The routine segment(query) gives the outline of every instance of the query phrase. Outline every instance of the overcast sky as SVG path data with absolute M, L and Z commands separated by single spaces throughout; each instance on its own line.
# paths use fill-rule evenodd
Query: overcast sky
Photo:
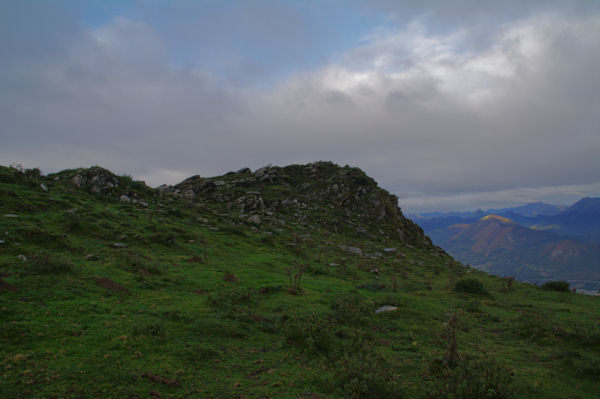
M 244 167 L 257 168 L 270 163 L 279 166 L 323 160 L 359 167 L 398 197 L 404 212 L 458 210 L 510 206 L 538 200 L 567 205 L 584 196 L 600 196 L 600 1 L 473 0 L 415 1 L 252 1 L 178 1 L 154 0 L 42 1 L 0 0 L 0 165 L 18 163 L 48 172 L 100 164 L 118 174 L 129 174 L 154 186 L 176 183 L 191 175 L 214 176 Z

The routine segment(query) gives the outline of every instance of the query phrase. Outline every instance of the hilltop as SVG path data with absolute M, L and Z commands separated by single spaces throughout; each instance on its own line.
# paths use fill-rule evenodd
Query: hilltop
M 350 398 L 438 398 L 452 395 L 533 398 L 593 397 L 600 388 L 600 314 L 597 297 L 575 295 L 559 283 L 543 288 L 492 276 L 460 264 L 429 240 L 420 228 L 404 216 L 395 198 L 359 169 L 319 161 L 313 164 L 240 170 L 215 177 L 193 176 L 175 185 L 152 188 L 128 176 L 118 176 L 101 167 L 71 169 L 45 176 L 38 171 L 0 167 L 0 359 L 2 396 L 24 398 L 63 397 Z M 503 223 L 491 217 L 486 222 Z

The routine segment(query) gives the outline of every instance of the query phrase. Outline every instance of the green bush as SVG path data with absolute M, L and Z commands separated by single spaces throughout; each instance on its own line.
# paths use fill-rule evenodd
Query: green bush
M 366 318 L 372 310 L 361 295 L 357 293 L 345 293 L 338 296 L 332 301 L 331 308 L 333 311 L 333 317 L 335 321 L 342 324 L 355 325 L 363 324 L 365 316 Z
M 562 292 L 570 292 L 570 290 L 569 283 L 565 281 L 549 281 L 541 285 L 541 288 L 545 290 L 557 291 Z
M 382 399 L 391 398 L 400 398 L 402 397 L 397 378 L 392 373 L 392 369 L 383 357 L 377 354 L 373 349 L 373 345 L 359 339 L 346 348 L 341 356 L 335 366 L 335 383 L 339 396 L 351 399 L 374 398 Z
M 283 324 L 283 329 L 284 335 L 288 344 L 298 347 L 310 353 L 324 353 L 332 350 L 333 338 L 333 324 L 331 320 L 320 316 L 315 313 L 308 313 L 304 314 L 295 314 L 288 318 Z
M 471 278 L 466 278 L 468 279 L 463 279 L 456 282 L 455 287 L 455 291 L 463 293 L 482 295 L 489 295 L 488 291 L 487 291 L 483 285 L 479 280 Z

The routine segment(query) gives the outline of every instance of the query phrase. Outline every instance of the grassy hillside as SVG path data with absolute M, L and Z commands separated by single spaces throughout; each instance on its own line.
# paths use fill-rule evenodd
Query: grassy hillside
M 426 239 L 419 227 L 403 217 L 393 198 L 360 170 L 326 163 L 251 171 L 245 170 L 210 179 L 195 176 L 176 186 L 152 189 L 125 176 L 116 176 L 101 168 L 69 170 L 43 177 L 35 171 L 0 167 L 0 398 L 430 398 L 449 397 L 478 398 L 594 398 L 600 390 L 600 298 L 542 289 L 530 285 L 500 279 L 460 265 Z M 375 313 L 384 305 L 393 310 Z

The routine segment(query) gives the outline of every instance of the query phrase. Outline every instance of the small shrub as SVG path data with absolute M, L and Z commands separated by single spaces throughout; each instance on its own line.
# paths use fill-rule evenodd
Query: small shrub
M 270 285 L 268 286 L 264 286 L 259 288 L 259 293 L 265 295 L 270 295 L 274 294 L 279 293 L 284 289 L 281 285 Z
M 515 279 L 515 277 L 513 276 L 507 276 L 502 278 L 502 282 L 503 290 L 504 292 L 511 291 L 513 287 Z
M 306 272 L 314 276 L 322 275 L 326 275 L 329 271 L 322 266 L 320 265 L 307 265 L 306 268 Z
M 231 282 L 234 283 L 239 281 L 238 277 L 231 273 L 226 273 L 223 278 L 223 281 L 227 282 Z
M 462 358 L 453 368 L 439 360 L 434 361 L 430 367 L 429 376 L 426 380 L 424 388 L 426 397 L 433 399 L 449 398 L 474 399 L 505 399 L 513 397 L 515 393 L 512 383 L 514 375 L 510 369 L 497 363 L 494 357 L 485 356 L 471 360 Z
M 310 353 L 324 353 L 331 350 L 333 341 L 333 324 L 330 319 L 321 317 L 315 313 L 309 313 L 305 314 L 299 314 L 293 315 L 284 322 L 283 327 L 284 335 L 288 344 L 299 347 Z
M 473 313 L 480 313 L 482 312 L 481 303 L 476 299 L 471 299 L 470 301 L 463 306 L 463 309 L 468 312 Z
M 51 256 L 47 254 L 40 254 L 32 257 L 29 261 L 25 263 L 24 274 L 38 275 L 51 274 L 59 274 L 70 273 L 73 268 L 72 264 L 68 259 L 60 257 Z
M 267 333 L 274 334 L 279 333 L 283 324 L 282 317 L 276 314 L 271 315 L 263 315 L 263 321 L 259 324 L 258 328 L 262 331 Z
M 346 349 L 341 357 L 335 365 L 335 383 L 339 392 L 341 397 L 352 399 L 373 398 L 401 398 L 401 394 L 396 377 L 391 372 L 392 368 L 388 366 L 386 360 L 381 356 L 374 352 L 373 345 L 360 340 L 358 342 L 354 342 Z
M 150 323 L 148 324 L 139 324 L 134 326 L 132 330 L 132 336 L 136 337 L 137 336 L 148 336 L 155 337 L 160 339 L 164 339 L 167 335 L 166 330 L 163 324 L 159 323 Z
M 565 281 L 549 281 L 543 284 L 542 284 L 540 288 L 547 290 L 563 292 L 570 292 L 570 290 L 569 283 Z
M 290 266 L 286 269 L 288 274 L 290 285 L 290 291 L 293 291 L 297 293 L 301 291 L 300 284 L 301 278 L 303 274 L 305 268 L 305 264 L 299 264 L 295 263 L 294 265 Z
M 163 266 L 156 262 L 149 260 L 145 257 L 137 253 L 131 252 L 124 254 L 119 260 L 119 266 L 123 269 L 128 271 L 132 273 L 137 273 L 141 275 L 160 275 L 164 273 L 165 269 Z
M 544 315 L 535 313 L 525 313 L 518 318 L 514 324 L 514 332 L 521 337 L 536 340 L 552 335 L 552 324 L 548 317 Z
M 364 319 L 372 310 L 361 295 L 357 293 L 346 293 L 338 296 L 334 299 L 331 305 L 331 309 L 334 311 L 333 318 L 339 323 L 353 325 L 358 325 L 363 323 Z
M 597 356 L 591 359 L 585 359 L 577 361 L 573 364 L 572 369 L 575 375 L 581 378 L 591 378 L 597 381 L 600 379 L 600 357 Z
M 205 360 L 215 359 L 221 357 L 221 352 L 213 348 L 209 347 L 205 345 L 198 344 L 194 344 L 187 347 L 185 350 L 181 351 L 181 357 L 189 361 L 193 362 Z
M 455 291 L 462 293 L 474 294 L 479 295 L 489 295 L 488 291 L 487 291 L 483 285 L 479 280 L 471 278 L 466 278 L 468 279 L 463 279 L 456 282 L 455 287 Z
M 251 303 L 251 292 L 249 289 L 241 287 L 229 287 L 227 288 L 213 292 L 208 297 L 208 303 L 215 308 L 222 310 L 233 310 L 238 305 Z

